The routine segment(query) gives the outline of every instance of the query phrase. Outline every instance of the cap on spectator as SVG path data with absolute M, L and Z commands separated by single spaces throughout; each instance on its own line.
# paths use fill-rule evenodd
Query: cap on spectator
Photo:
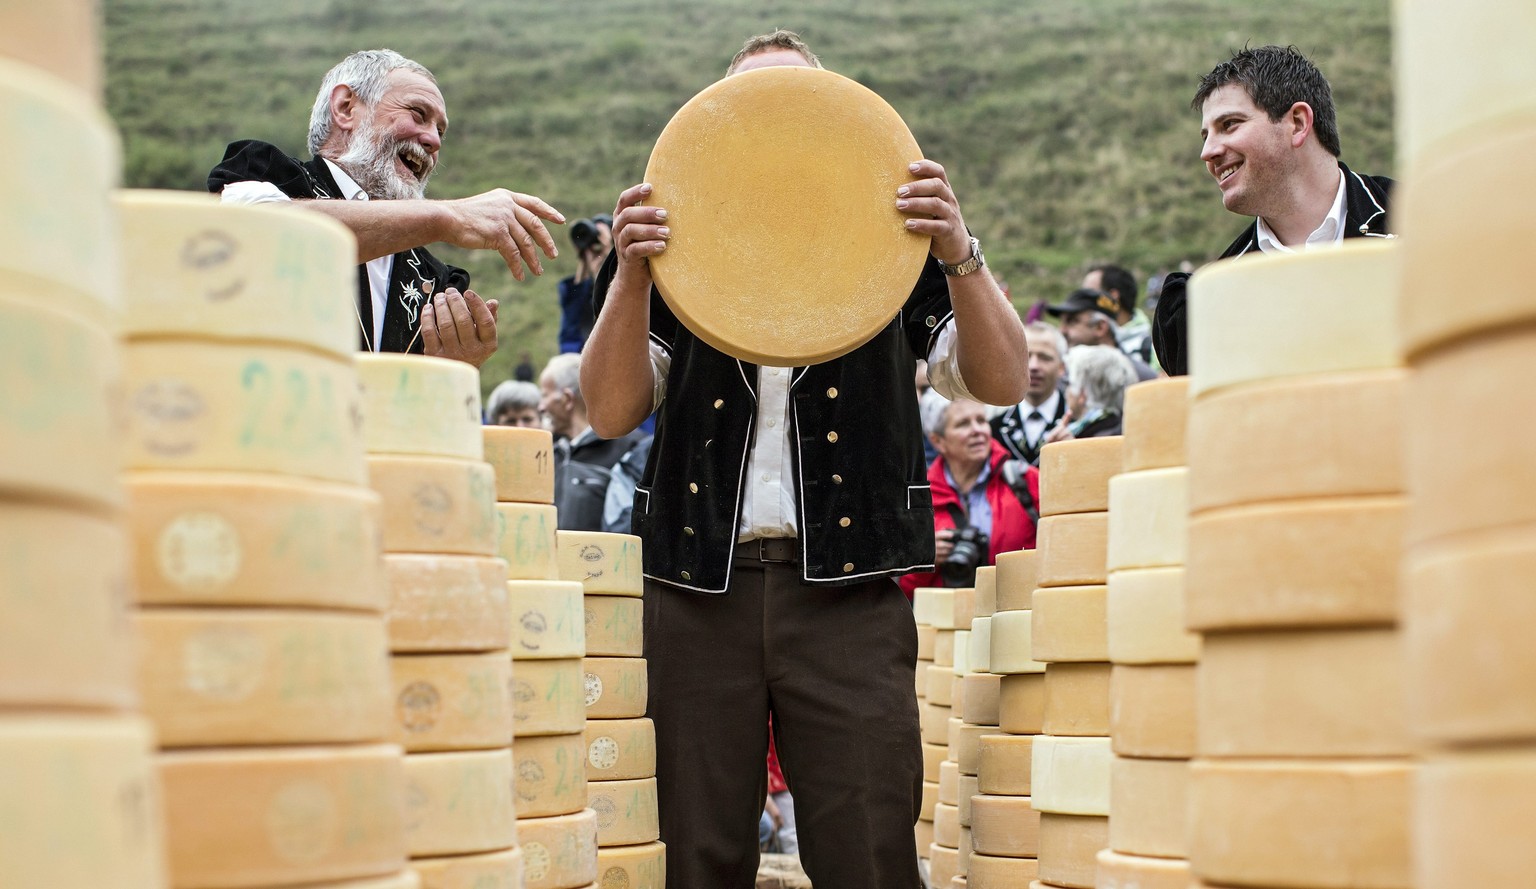
M 1046 312 L 1057 317 L 1066 317 L 1085 311 L 1097 311 L 1112 319 L 1116 318 L 1120 308 L 1119 302 L 1112 296 L 1097 290 L 1084 288 L 1073 291 L 1062 304 L 1046 306 Z

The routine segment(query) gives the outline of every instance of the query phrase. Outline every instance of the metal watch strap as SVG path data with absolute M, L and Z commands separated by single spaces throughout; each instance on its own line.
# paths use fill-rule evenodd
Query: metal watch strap
M 965 276 L 983 267 L 985 263 L 984 256 L 979 241 L 976 237 L 970 237 L 971 253 L 970 257 L 964 261 L 953 265 L 948 264 L 941 260 L 937 260 L 940 267 L 945 275 L 955 277 Z

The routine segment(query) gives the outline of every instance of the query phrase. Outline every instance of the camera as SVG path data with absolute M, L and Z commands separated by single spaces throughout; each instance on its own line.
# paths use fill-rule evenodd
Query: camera
M 989 545 L 989 535 L 977 527 L 955 528 L 952 540 L 953 548 L 943 564 L 939 566 L 939 572 L 945 587 L 967 587 L 973 585 L 977 568 L 985 564 Z
M 584 218 L 573 222 L 569 231 L 569 238 L 580 255 L 599 243 L 599 232 L 593 220 Z

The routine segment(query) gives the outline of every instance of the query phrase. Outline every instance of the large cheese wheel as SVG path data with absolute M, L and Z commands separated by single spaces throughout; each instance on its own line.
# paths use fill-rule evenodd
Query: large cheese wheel
M 1146 381 L 1127 388 L 1124 397 L 1124 417 L 1123 472 L 1131 472 L 1181 466 L 1186 464 L 1185 436 L 1189 396 L 1189 377 L 1183 376 Z
M 383 498 L 383 548 L 389 552 L 497 555 L 498 524 L 493 491 L 494 474 L 489 463 L 432 457 L 383 455 L 367 457 L 370 485 Z
M 1029 796 L 1031 792 L 1033 735 L 987 734 L 979 740 L 979 757 L 978 788 L 981 793 L 1008 796 Z
M 102 68 L 101 17 L 99 5 L 91 0 L 67 0 L 42 7 L 32 4 L 7 4 L 0 16 L 0 56 L 20 64 L 8 63 L 4 76 L 7 80 L 35 68 L 68 82 L 73 89 L 67 91 L 61 83 L 58 91 L 69 93 L 68 102 L 92 108 L 102 101 Z M 58 158 L 55 153 L 40 156 Z
M 1187 854 L 1185 818 L 1188 796 L 1189 762 L 1184 760 L 1140 759 L 1116 756 L 1112 765 L 1111 793 L 1110 848 L 1121 853 L 1168 858 L 1184 858 Z
M 1109 574 L 1106 596 L 1107 652 L 1111 661 L 1120 664 L 1192 663 L 1199 659 L 1200 636 L 1185 629 L 1185 570 L 1181 567 L 1118 570 Z
M 935 665 L 930 665 L 925 668 L 926 680 L 924 699 L 929 703 L 946 707 L 953 707 L 952 689 L 959 679 L 954 675 L 954 667 L 943 667 Z
M 916 587 L 913 592 L 913 614 L 915 623 L 921 626 L 932 626 L 935 607 L 938 596 L 943 588 L 933 587 Z
M 919 623 L 916 627 L 918 644 L 918 660 L 932 662 L 934 657 L 934 650 L 937 634 L 936 629 L 929 625 Z
M 1435 506 L 1411 510 L 1406 539 L 1409 546 L 1452 534 L 1524 523 L 1536 523 L 1536 467 L 1530 459 L 1527 420 L 1536 410 L 1536 391 L 1519 383 L 1536 372 L 1536 330 L 1528 327 L 1434 352 L 1417 360 L 1408 388 L 1406 428 L 1414 430 L 1407 440 L 1407 472 L 1415 502 Z M 1480 419 L 1479 434 L 1455 440 L 1447 431 L 1437 428 L 1445 410 L 1464 410 Z M 1468 380 L 1486 381 L 1481 385 L 1469 385 Z
M 298 610 L 157 608 L 138 610 L 133 622 L 143 644 L 138 673 L 146 713 L 154 721 L 162 747 L 345 743 L 383 740 L 390 735 L 389 705 L 390 673 L 384 620 L 379 615 L 350 615 Z
M 544 580 L 507 582 L 511 615 L 512 637 L 511 651 L 514 659 L 563 659 L 583 656 L 585 652 L 585 614 L 582 588 L 578 583 Z
M 122 357 L 118 343 L 104 330 L 48 306 L 24 304 L 9 294 L 9 288 L 0 292 L 0 468 L 0 492 L 31 497 L 64 498 L 97 507 L 120 505 L 123 495 L 117 478 L 123 462 L 120 381 Z M 139 408 L 131 393 L 130 411 Z M 14 216 L 10 207 L 3 216 Z
M 948 749 L 948 722 L 951 717 L 952 708 L 946 705 L 940 705 L 925 701 L 920 708 L 920 737 L 923 742 L 942 746 Z
M 598 877 L 595 884 L 602 889 L 665 889 L 666 873 L 666 849 L 663 843 L 654 842 L 640 845 L 600 847 L 597 854 L 598 866 Z
M 1036 548 L 999 554 L 996 560 L 996 573 L 995 582 L 997 598 L 997 611 L 1030 610 L 1033 591 L 1038 585 L 1040 553 Z
M 282 347 L 155 340 L 133 343 L 126 348 L 127 464 L 130 469 L 222 470 L 278 473 L 355 484 L 365 484 L 367 475 L 357 411 L 359 402 L 356 374 L 349 362 Z
M 495 508 L 497 519 L 496 553 L 508 563 L 508 576 L 513 579 L 538 580 L 553 580 L 559 576 L 557 557 L 557 512 L 554 506 L 540 504 L 496 503 Z
M 964 831 L 962 835 L 962 848 L 967 848 L 970 842 L 969 834 L 972 821 L 972 800 L 979 792 L 979 775 L 962 775 L 958 779 L 959 802 L 957 807 L 959 811 L 959 820 Z
M 1038 860 L 1034 858 L 1011 858 L 973 853 L 969 860 L 967 881 L 968 889 L 1030 889 L 1031 884 L 1038 884 Z
M 951 758 L 956 761 L 961 775 L 977 776 L 979 768 L 979 743 L 981 738 L 987 735 L 1001 733 L 1000 727 L 995 725 L 989 726 L 967 724 L 958 719 L 951 718 L 950 723 L 949 751 Z
M 936 782 L 940 780 L 943 763 L 947 761 L 948 749 L 946 744 L 937 744 L 921 742 L 923 758 L 923 781 Z
M 138 697 L 133 681 L 134 639 L 128 613 L 129 574 L 127 544 L 120 526 L 96 515 L 25 503 L 0 503 L 0 552 L 4 553 L 5 575 L 0 584 L 0 706 L 128 708 Z
M 1121 474 L 1110 480 L 1110 511 L 1106 566 L 1110 572 L 1126 569 L 1177 566 L 1185 563 L 1188 505 L 1187 489 L 1188 470 L 1185 466 Z
M 522 819 L 518 824 L 520 845 L 523 852 L 526 889 L 576 889 L 587 886 L 597 878 L 597 817 L 591 809 L 585 809 L 575 814 L 544 818 Z
M 951 717 L 962 720 L 965 712 L 965 685 L 963 681 L 963 676 L 952 676 L 951 693 Z
M 955 663 L 956 641 L 957 630 L 947 629 L 937 629 L 935 633 L 934 656 L 933 660 L 936 665 L 946 667 L 953 667 Z
M 580 582 L 588 594 L 642 596 L 643 588 L 640 539 L 632 535 L 601 532 L 559 530 L 557 534 L 557 561 L 558 575 L 561 580 Z
M 119 181 L 121 151 L 115 126 L 92 97 L 31 66 L 40 64 L 65 78 L 86 75 L 93 83 L 99 70 L 99 45 L 89 38 L 95 28 L 75 29 L 86 20 L 83 0 L 43 5 L 8 3 L 0 14 L 0 56 L 13 57 L 19 50 L 26 64 L 0 58 L 0 113 L 13 130 L 33 134 L 0 176 L 0 202 L 7 210 L 0 218 L 0 267 L 15 293 L 29 293 L 98 322 L 116 326 L 121 312 L 118 237 L 109 191 Z M 79 52 L 59 52 L 58 41 L 39 40 L 38 21 L 56 34 L 69 33 L 72 42 L 91 42 Z M 88 51 L 91 62 L 82 65 Z
M 991 617 L 975 617 L 971 623 L 967 660 L 969 672 L 990 673 L 991 639 Z
M 1523 631 L 1536 614 L 1536 604 L 1528 593 L 1536 567 L 1536 526 L 1524 525 L 1460 538 L 1436 547 L 1410 553 L 1405 564 L 1403 630 L 1411 722 L 1418 736 L 1440 743 L 1536 740 L 1536 704 L 1531 691 L 1536 685 L 1536 652 Z
M 975 578 L 975 600 L 974 610 L 976 618 L 988 618 L 997 610 L 996 571 L 995 565 L 977 567 Z
M 947 627 L 943 622 L 935 623 L 938 628 L 951 628 L 961 631 L 969 631 L 975 616 L 975 588 L 956 588 L 951 591 L 953 595 L 951 607 L 950 621 Z
M 1422 765 L 1416 783 L 1413 811 L 1415 886 L 1424 889 L 1460 889 L 1474 886 L 1480 889 L 1523 889 L 1528 883 L 1536 858 L 1528 828 L 1536 814 L 1536 758 L 1527 747 L 1518 749 L 1498 749 L 1431 757 Z
M 1032 797 L 1034 807 L 1040 811 L 1060 814 L 1106 816 L 1110 813 L 1111 745 L 1109 737 L 1063 737 L 1041 735 L 1035 738 L 1032 753 Z
M 1041 815 L 1039 869 L 1042 884 L 1070 889 L 1094 889 L 1097 853 L 1108 846 L 1108 819 L 1104 817 L 1044 813 Z
M 585 597 L 583 603 L 586 646 L 585 653 L 592 656 L 639 657 L 643 655 L 643 601 L 627 597 L 590 595 Z
M 598 827 L 598 843 L 600 847 L 633 845 L 654 842 L 659 838 L 656 778 L 650 777 L 641 779 L 593 782 L 589 785 L 590 807 L 597 815 Z
M 1215 510 L 1192 517 L 1189 527 L 1185 614 L 1189 629 L 1206 631 L 1285 627 L 1383 625 L 1398 620 L 1398 567 L 1407 512 L 1405 497 L 1389 495 L 1380 497 L 1315 499 Z M 1111 580 L 1112 610 L 1116 584 Z
M 611 658 L 589 657 L 583 660 L 585 699 L 588 719 L 614 719 L 637 718 L 645 715 L 648 693 L 646 662 L 644 658 Z
M 853 80 L 815 67 L 771 67 L 743 72 L 710 85 L 682 107 L 662 131 L 647 165 L 646 178 L 656 189 L 647 203 L 668 209 L 672 237 L 666 252 L 650 260 L 656 285 L 677 317 L 705 342 L 731 356 L 760 365 L 795 367 L 827 361 L 861 346 L 895 317 L 922 270 L 930 241 L 905 230 L 905 215 L 896 209 L 897 189 L 911 181 L 908 165 L 922 153 L 898 114 L 878 95 Z M 820 236 L 820 227 L 837 221 L 836 247 Z M 777 207 L 766 206 L 760 197 L 772 189 L 785 198 Z M 783 179 L 786 168 L 799 171 L 791 183 Z M 927 327 L 934 330 L 945 318 L 928 318 Z
M 216 196 L 184 192 L 124 190 L 114 196 L 121 236 L 125 333 L 130 337 L 179 337 L 262 342 L 308 348 L 349 360 L 357 346 L 360 322 L 355 306 L 357 246 L 352 232 L 334 219 L 285 204 L 252 205 L 222 204 Z
M 961 679 L 961 684 L 963 701 L 962 718 L 965 723 L 975 725 L 998 725 L 1000 717 L 1000 694 L 1002 675 L 990 673 L 971 673 Z
M 586 774 L 589 781 L 629 780 L 656 776 L 656 746 L 654 723 L 649 719 L 588 720 L 583 734 L 586 747 Z
M 396 652 L 462 652 L 487 651 L 507 648 L 511 639 L 510 616 L 504 563 L 501 559 L 465 556 L 411 555 L 392 554 L 384 557 L 390 596 L 388 619 L 391 649 Z
M 515 663 L 511 685 L 513 702 L 514 732 L 516 737 L 571 734 L 582 731 L 586 718 L 582 658 L 559 660 L 526 660 Z
M 954 620 L 954 612 L 956 592 L 956 588 L 930 588 L 926 596 L 927 604 L 925 611 L 929 624 L 939 630 L 954 630 L 959 629 Z
M 496 497 L 497 501 L 545 504 L 554 503 L 554 468 L 552 435 L 548 430 L 531 428 L 486 425 L 482 427 L 484 459 L 494 467 L 496 478 Z
M 407 754 L 404 758 L 406 839 L 410 855 L 418 857 L 494 851 L 517 845 L 513 792 L 514 777 L 512 751 L 504 748 L 496 750 Z
M 1189 506 L 1193 512 L 1229 506 L 1318 497 L 1395 494 L 1404 491 L 1406 480 L 1402 447 L 1407 373 L 1400 368 L 1316 376 L 1234 389 L 1194 401 L 1189 410 Z M 1295 436 L 1298 429 L 1311 429 L 1312 447 L 1298 447 Z
M 129 525 L 135 552 L 136 590 L 139 603 L 155 605 L 248 605 L 322 607 L 384 611 L 389 599 L 380 552 L 381 499 L 366 488 L 247 473 L 132 472 L 125 476 Z
M 1191 770 L 1189 816 L 1189 856 L 1194 872 L 1212 883 L 1239 885 L 1389 889 L 1409 886 L 1411 788 L 1416 767 L 1404 761 L 1345 761 L 1341 760 L 1224 762 L 1197 759 Z
M 1366 756 L 1408 755 L 1412 747 L 1406 727 L 1401 636 L 1394 628 L 1207 634 L 1198 684 L 1198 730 L 1200 754 L 1213 757 Z
M 960 874 L 960 859 L 958 849 L 944 846 L 935 841 L 929 848 L 929 878 L 935 886 L 949 886 Z
M 1103 512 L 1044 517 L 1040 521 L 1037 547 L 1041 553 L 1038 578 L 1040 587 L 1072 586 L 1090 584 L 1104 584 L 1107 576 L 1108 513 Z
M 1014 858 L 1034 858 L 1038 856 L 1040 815 L 1033 807 L 1029 796 L 1007 796 L 982 794 L 973 799 L 971 805 L 973 850 L 982 854 Z
M 153 734 L 146 720 L 129 716 L 25 715 L 0 714 L 0 818 L 6 826 L 0 832 L 0 862 L 4 862 L 4 885 L 56 889 L 164 889 L 166 884 L 159 783 L 153 769 Z
M 1044 705 L 1044 676 L 1043 672 L 1034 674 L 1005 675 L 1000 683 L 999 704 L 1000 727 L 1006 732 L 1014 734 L 1037 734 L 1043 731 Z
M 482 854 L 415 859 L 411 863 L 412 869 L 421 877 L 421 889 L 520 889 L 523 885 L 523 853 L 519 847 Z
M 1400 364 L 1395 331 L 1397 289 L 1395 285 L 1393 241 L 1364 237 L 1331 250 L 1303 254 L 1248 256 L 1243 263 L 1216 263 L 1203 268 L 1189 281 L 1188 334 L 1192 404 L 1188 443 L 1193 448 L 1199 441 L 1193 411 L 1202 398 L 1220 389 L 1279 378 L 1392 368 Z M 1196 465 L 1194 450 L 1190 450 L 1190 466 Z M 1313 416 L 1333 417 L 1327 410 Z
M 1048 444 L 1041 451 L 1039 465 L 1040 483 L 1040 513 L 1041 517 L 1078 513 L 1102 512 L 1109 508 L 1109 479 L 1123 470 L 1123 438 L 1118 435 L 1094 438 L 1076 439 Z
M 1108 663 L 1053 663 L 1047 666 L 1045 678 L 1044 730 L 1047 734 L 1065 736 L 1091 736 L 1107 737 L 1110 732 L 1110 680 L 1112 666 Z
M 1188 860 L 1127 855 L 1106 849 L 1098 852 L 1096 886 L 1100 889 L 1191 889 L 1191 870 Z M 1111 836 L 1115 832 L 1113 819 L 1111 825 Z
M 1033 623 L 1033 612 L 1026 610 L 996 612 L 991 623 L 991 648 L 989 663 L 991 672 L 1005 674 L 1044 673 L 1045 663 L 1035 659 Z
M 357 375 L 361 384 L 364 439 L 369 454 L 409 454 L 450 457 L 479 461 L 483 459 L 479 373 L 472 365 L 448 359 L 412 354 L 361 353 L 354 356 Z
M 1047 588 L 1037 590 L 1034 597 L 1033 624 L 1034 656 L 1042 661 L 1103 662 L 1108 660 L 1107 643 L 1107 587 L 1103 585 Z
M 164 791 L 171 884 L 175 886 L 242 887 L 291 885 L 369 876 L 399 870 L 405 863 L 406 806 L 400 749 L 394 745 L 192 750 L 163 753 L 157 759 Z
M 1195 665 L 1149 665 L 1137 666 L 1116 664 L 1111 679 L 1110 714 L 1112 745 L 1116 753 L 1125 756 L 1182 759 L 1194 757 L 1196 750 L 1197 726 L 1196 685 L 1197 669 Z
M 393 739 L 411 753 L 448 750 L 489 749 L 509 746 L 513 735 L 512 692 L 513 664 L 504 650 L 481 654 L 394 655 L 390 663 L 393 692 Z
M 578 734 L 519 738 L 514 744 L 516 811 L 524 819 L 576 813 L 587 805 L 586 748 L 584 735 Z

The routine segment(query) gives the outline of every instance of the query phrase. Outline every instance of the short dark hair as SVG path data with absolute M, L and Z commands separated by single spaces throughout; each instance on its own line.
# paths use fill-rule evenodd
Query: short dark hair
M 1279 121 L 1296 102 L 1306 102 L 1313 111 L 1315 131 L 1323 147 L 1336 157 L 1341 155 L 1340 139 L 1330 85 L 1319 69 L 1294 46 L 1267 45 L 1234 53 L 1230 59 L 1219 64 L 1201 80 L 1191 106 L 1198 113 L 1213 92 L 1232 83 L 1241 85 L 1255 104 L 1264 110 L 1272 121 Z
M 813 68 L 823 68 L 819 58 L 796 32 L 781 28 L 772 32 L 749 38 L 733 58 L 727 70 L 728 75 L 735 72 L 737 66 L 747 57 L 760 53 L 778 50 L 787 50 L 799 53 Z
M 1121 308 L 1126 314 L 1134 314 L 1138 295 L 1138 286 L 1135 277 L 1127 270 L 1119 266 L 1106 264 L 1092 267 L 1089 272 L 1099 272 L 1101 276 L 1099 289 L 1104 292 L 1116 291 Z

